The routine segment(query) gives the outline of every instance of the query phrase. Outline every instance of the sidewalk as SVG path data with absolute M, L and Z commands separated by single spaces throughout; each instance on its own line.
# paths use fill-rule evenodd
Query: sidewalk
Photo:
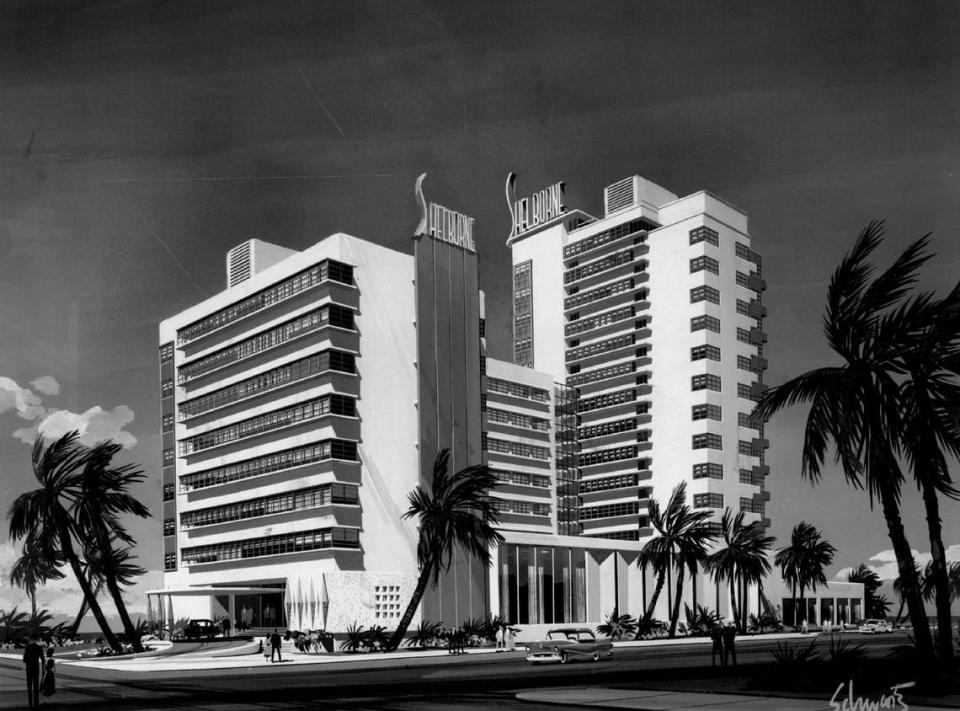
M 888 708 L 897 711 L 932 711 L 960 707 L 960 697 L 943 700 L 950 705 L 924 706 L 899 702 L 887 695 L 887 705 L 873 706 L 882 699 L 876 695 L 865 696 L 862 701 L 851 706 L 847 695 L 838 695 L 832 705 L 829 697 L 822 700 L 731 694 L 712 694 L 647 690 L 618 689 L 603 687 L 586 687 L 580 688 L 545 689 L 517 693 L 516 698 L 523 702 L 570 707 L 621 709 L 632 709 L 638 711 L 669 711 L 695 708 L 699 711 L 801 711 L 841 711 L 852 711 L 856 709 Z

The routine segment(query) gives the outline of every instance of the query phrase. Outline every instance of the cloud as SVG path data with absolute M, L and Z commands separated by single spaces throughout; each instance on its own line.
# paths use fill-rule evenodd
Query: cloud
M 14 431 L 13 436 L 28 444 L 32 443 L 38 431 L 46 438 L 54 439 L 76 429 L 80 435 L 80 443 L 90 446 L 108 438 L 127 448 L 131 448 L 137 444 L 137 438 L 129 432 L 124 431 L 124 427 L 132 422 L 135 417 L 133 410 L 125 405 L 119 405 L 110 410 L 105 410 L 99 406 L 95 406 L 82 413 L 74 413 L 67 410 L 48 410 L 42 420 L 33 426 Z
M 895 553 L 892 549 L 885 549 L 868 558 L 868 567 L 876 573 L 881 581 L 891 581 L 899 577 L 899 571 Z M 945 548 L 945 557 L 948 562 L 960 561 L 960 544 L 953 544 Z M 917 564 L 922 568 L 932 559 L 931 553 L 912 549 L 912 553 Z M 835 580 L 846 580 L 846 576 L 852 571 L 853 567 L 846 567 L 839 570 L 834 576 Z
M 9 410 L 15 410 L 22 419 L 29 420 L 34 420 L 43 415 L 45 411 L 43 407 L 41 398 L 28 388 L 23 388 L 10 378 L 5 376 L 0 376 L 0 414 Z M 41 382 L 46 387 L 57 382 L 47 375 L 33 382 Z
M 33 387 L 41 393 L 45 395 L 52 396 L 58 395 L 60 391 L 60 385 L 52 376 L 42 376 L 30 382 Z

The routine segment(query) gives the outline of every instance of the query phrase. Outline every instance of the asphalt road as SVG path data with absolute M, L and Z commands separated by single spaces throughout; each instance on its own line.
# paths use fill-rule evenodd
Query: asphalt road
M 710 642 L 699 644 L 618 648 L 612 660 L 536 666 L 524 662 L 522 653 L 439 657 L 408 662 L 400 660 L 390 667 L 372 670 L 325 665 L 321 668 L 288 667 L 282 664 L 266 665 L 255 656 L 250 666 L 269 668 L 247 676 L 220 676 L 215 672 L 178 679 L 118 684 L 59 676 L 57 695 L 43 701 L 46 708 L 80 707 L 122 709 L 202 709 L 212 711 L 315 708 L 371 709 L 544 708 L 515 701 L 514 693 L 531 688 L 596 685 L 649 681 L 698 667 L 711 669 Z M 0 709 L 23 708 L 26 700 L 25 684 L 20 665 L 0 660 Z M 768 663 L 777 643 L 759 638 L 741 638 L 737 643 L 739 665 Z M 890 647 L 907 641 L 903 634 L 870 636 L 847 633 L 843 638 L 864 645 L 871 656 L 885 655 Z M 817 645 L 825 649 L 828 641 L 820 636 Z

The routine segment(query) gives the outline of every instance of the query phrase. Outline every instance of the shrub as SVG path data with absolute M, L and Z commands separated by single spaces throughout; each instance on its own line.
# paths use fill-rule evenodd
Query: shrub
M 441 623 L 432 623 L 423 619 L 416 629 L 412 637 L 406 640 L 405 644 L 410 647 L 417 646 L 422 648 L 430 646 L 436 646 L 442 625 Z
M 694 636 L 707 636 L 719 624 L 722 618 L 718 613 L 702 605 L 697 605 L 695 610 L 690 608 L 686 603 L 684 603 L 686 622 L 686 629 L 689 635 Z
M 384 649 L 389 642 L 390 638 L 385 627 L 380 625 L 376 625 L 367 630 L 362 636 L 362 642 L 365 647 L 371 651 L 378 651 Z
M 346 632 L 347 636 L 345 640 L 341 642 L 340 647 L 341 650 L 354 653 L 361 651 L 365 645 L 365 631 L 363 626 L 356 623 L 356 622 L 349 626 Z
M 781 667 L 781 671 L 791 671 L 797 668 L 819 660 L 821 658 L 819 654 L 814 653 L 814 649 L 817 639 L 812 639 L 809 644 L 805 645 L 799 644 L 792 645 L 788 643 L 777 642 L 777 649 L 771 652 L 778 666 Z
M 637 621 L 629 615 L 620 615 L 614 610 L 607 618 L 605 622 L 597 626 L 597 632 L 611 639 L 619 639 L 632 634 L 637 630 Z

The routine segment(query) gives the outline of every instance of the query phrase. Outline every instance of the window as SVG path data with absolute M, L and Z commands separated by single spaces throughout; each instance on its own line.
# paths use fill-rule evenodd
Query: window
M 553 485 L 550 477 L 506 470 L 490 469 L 491 474 L 495 476 L 497 480 L 503 483 L 510 484 L 543 488 L 549 488 Z
M 708 389 L 708 390 L 721 391 L 721 380 L 719 376 L 711 374 L 700 375 L 692 376 L 691 382 L 693 391 Z
M 480 359 L 480 373 L 482 374 L 486 374 L 486 356 L 481 354 Z
M 173 393 L 174 388 L 174 384 L 172 379 L 166 379 L 161 382 L 161 387 L 162 397 L 165 398 L 171 396 Z
M 693 495 L 693 504 L 694 508 L 723 508 L 723 494 L 717 493 L 702 493 Z
M 636 421 L 633 417 L 627 419 L 617 420 L 600 424 L 580 427 L 578 431 L 578 438 L 582 440 L 597 437 L 633 430 L 636 426 Z
M 736 241 L 735 246 L 735 252 L 737 257 L 750 261 L 754 261 L 753 256 L 749 247 L 742 243 Z
M 163 535 L 166 536 L 174 535 L 176 531 L 175 530 L 175 519 L 171 518 L 163 519 Z
M 563 259 L 570 259 L 582 253 L 639 232 L 640 242 L 645 242 L 647 223 L 640 220 L 622 224 L 610 229 L 577 241 L 565 247 L 563 251 Z
M 328 326 L 332 326 L 355 331 L 353 310 L 336 304 L 328 304 L 314 311 L 293 319 L 281 325 L 182 366 L 178 372 L 178 380 L 182 383 L 237 361 L 247 358 Z
M 521 457 L 545 460 L 550 458 L 550 450 L 544 447 L 529 445 L 524 443 L 502 440 L 487 436 L 485 443 L 485 448 L 487 451 Z
M 162 501 L 172 501 L 175 497 L 175 488 L 174 484 L 164 484 L 162 492 Z
M 693 479 L 698 479 L 707 478 L 723 480 L 723 469 L 721 464 L 715 463 L 701 463 L 693 465 L 692 471 Z
M 750 289 L 750 275 L 744 272 L 736 271 L 736 282 L 739 286 Z
M 714 274 L 719 274 L 719 263 L 717 260 L 707 256 L 699 256 L 690 260 L 690 272 L 695 273 L 701 271 L 708 271 Z
M 541 402 L 549 402 L 549 393 L 548 391 L 509 381 L 506 381 L 491 377 L 487 379 L 487 389 L 489 393 L 494 393 Z
M 564 283 L 565 285 L 618 267 L 632 262 L 634 258 L 634 251 L 629 249 L 614 253 L 582 266 L 567 270 L 564 275 Z
M 736 301 L 736 311 L 739 315 L 750 316 L 750 302 L 737 298 Z
M 633 501 L 605 505 L 580 508 L 580 520 L 591 520 L 610 517 L 635 515 L 639 513 L 639 502 Z
M 182 528 L 189 528 L 211 525 L 327 506 L 334 504 L 345 505 L 359 505 L 357 486 L 336 483 L 285 492 L 281 494 L 242 501 L 225 505 L 198 509 L 181 514 L 180 520 Z
M 710 404 L 701 404 L 692 406 L 692 420 L 702 420 L 707 419 L 721 421 L 722 419 L 722 411 L 721 406 Z
M 593 397 L 580 399 L 577 404 L 577 412 L 581 413 L 634 401 L 636 400 L 636 392 L 632 389 L 616 391 L 599 395 Z
M 165 554 L 164 559 L 164 570 L 167 571 L 177 570 L 177 557 L 176 552 L 171 553 Z
M 538 418 L 523 414 L 491 408 L 486 410 L 487 420 L 489 423 L 540 431 L 549 431 L 550 427 L 550 422 L 545 419 Z
M 706 315 L 702 315 L 691 318 L 691 333 L 700 330 L 708 330 L 717 333 L 721 332 L 720 320 L 712 316 Z
M 744 497 L 740 497 L 740 510 L 747 513 L 755 513 L 763 515 L 764 510 L 762 502 L 754 502 L 752 498 Z
M 525 367 L 532 367 L 533 361 L 532 339 L 533 335 L 532 312 L 532 259 L 527 261 L 514 265 L 513 276 L 513 324 L 514 346 L 514 362 Z M 485 326 L 482 321 L 483 332 L 485 332 Z
M 188 342 L 250 314 L 284 300 L 313 287 L 324 281 L 330 280 L 349 285 L 353 285 L 353 267 L 333 260 L 324 261 L 278 284 L 274 285 L 198 321 L 178 331 L 178 342 L 182 344 Z
M 720 291 L 714 288 L 706 285 L 703 285 L 692 288 L 690 291 L 690 297 L 691 303 L 706 301 L 716 304 L 720 304 Z
M 485 338 L 485 319 L 481 318 L 479 321 L 479 334 L 481 338 Z
M 347 528 L 325 528 L 278 535 L 236 540 L 222 543 L 184 548 L 181 552 L 183 564 L 188 566 L 223 561 L 245 559 L 334 548 L 356 549 L 360 547 L 358 530 Z
M 570 368 L 572 375 L 567 380 L 568 385 L 575 387 L 585 384 L 613 378 L 635 372 L 636 367 L 635 363 L 628 362 L 618 364 L 595 370 L 580 373 L 579 366 L 573 366 Z
M 635 458 L 637 455 L 637 449 L 634 445 L 616 448 L 593 451 L 580 454 L 578 458 L 579 466 L 583 467 L 598 464 Z
M 581 480 L 579 484 L 579 489 L 580 493 L 586 493 L 631 487 L 636 486 L 638 482 L 638 478 L 637 474 L 624 474 L 620 475 L 588 480 Z
M 738 369 L 750 372 L 753 372 L 753 369 L 751 365 L 751 360 L 748 356 L 737 355 L 737 365 Z
M 755 475 L 752 469 L 747 469 L 741 468 L 739 471 L 739 479 L 740 483 L 748 484 L 758 486 L 762 486 L 763 482 L 763 475 Z
M 751 415 L 743 413 L 738 413 L 738 426 L 744 428 L 759 429 L 758 423 L 754 421 Z
M 167 343 L 161 346 L 159 350 L 160 364 L 168 362 L 172 360 L 174 355 L 174 347 L 172 341 L 171 343 Z
M 716 231 L 706 226 L 702 226 L 692 229 L 689 233 L 690 245 L 694 245 L 705 241 L 714 246 L 719 246 L 719 237 Z
M 739 327 L 738 326 L 736 330 L 737 334 L 737 340 L 742 343 L 749 344 L 751 343 L 750 338 L 750 330 Z
M 165 448 L 162 453 L 162 461 L 164 466 L 170 465 L 174 463 L 175 457 L 173 448 Z
M 758 456 L 754 450 L 751 442 L 743 441 L 738 441 L 738 453 L 742 455 L 751 456 Z
M 749 400 L 754 401 L 758 399 L 754 394 L 751 385 L 744 384 L 739 382 L 737 386 L 738 397 Z
M 722 439 L 721 435 L 714 433 L 702 433 L 692 435 L 692 449 L 709 449 L 722 450 Z
M 636 407 L 636 414 L 642 415 L 648 413 L 650 409 L 650 403 L 645 401 L 640 403 Z
M 573 294 L 564 299 L 564 309 L 567 310 L 597 301 L 602 300 L 623 292 L 633 289 L 635 286 L 635 278 L 628 277 L 592 290 Z
M 174 418 L 173 414 L 166 414 L 162 416 L 161 430 L 165 433 L 173 430 L 174 426 Z
M 606 340 L 595 342 L 582 346 L 568 349 L 565 358 L 566 362 L 578 360 L 627 347 L 634 345 L 635 341 L 634 334 L 630 333 L 617 336 Z
M 705 345 L 696 346 L 691 348 L 691 361 L 707 359 L 719 362 L 721 361 L 721 352 L 720 348 L 712 345 L 707 344 Z
M 186 475 L 180 478 L 181 489 L 185 491 L 200 489 L 318 462 L 334 459 L 354 462 L 358 461 L 356 442 L 340 439 L 327 439 L 311 445 L 298 447 L 246 460 L 225 466 L 208 469 Z
M 206 449 L 318 418 L 333 415 L 348 417 L 356 417 L 356 400 L 352 397 L 334 393 L 293 406 L 276 410 L 244 420 L 228 426 L 212 430 L 196 436 L 185 439 L 180 442 L 180 455 L 184 456 Z
M 632 318 L 635 314 L 635 309 L 632 307 L 623 307 L 618 309 L 580 320 L 575 320 L 565 325 L 565 336 L 575 335 L 611 324 Z

